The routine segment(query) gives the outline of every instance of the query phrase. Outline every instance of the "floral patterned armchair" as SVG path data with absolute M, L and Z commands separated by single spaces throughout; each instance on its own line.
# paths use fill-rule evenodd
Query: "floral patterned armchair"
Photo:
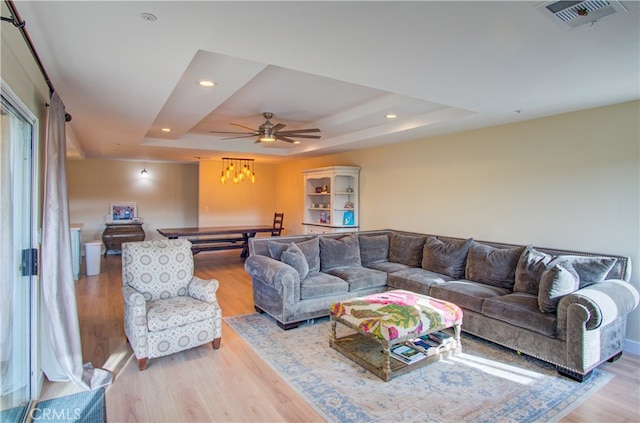
M 217 280 L 203 280 L 193 275 L 194 264 L 190 241 L 182 239 L 122 243 L 122 271 L 124 306 L 124 321 L 125 333 L 137 359 L 140 370 L 145 370 L 148 359 L 169 355 L 211 342 L 214 349 L 219 348 L 221 339 L 221 310 L 216 299 L 216 292 L 219 285 Z

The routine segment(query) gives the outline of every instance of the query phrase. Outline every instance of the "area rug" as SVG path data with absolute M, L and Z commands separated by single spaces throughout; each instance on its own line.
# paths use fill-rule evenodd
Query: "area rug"
M 49 400 L 39 402 L 31 412 L 31 417 L 34 422 L 41 421 L 54 421 L 58 423 L 70 423 L 74 422 L 89 423 L 106 423 L 105 388 L 103 388 L 93 390 L 79 393 Z
M 586 382 L 578 383 L 558 375 L 554 366 L 466 334 L 462 338 L 463 352 L 457 355 L 397 377 L 386 383 L 328 346 L 329 322 L 327 318 L 304 324 L 298 328 L 287 331 L 281 330 L 270 316 L 262 313 L 224 318 L 225 322 L 284 379 L 330 422 L 393 422 L 408 421 L 451 422 L 551 422 L 559 420 L 611 379 L 613 374 L 596 369 Z

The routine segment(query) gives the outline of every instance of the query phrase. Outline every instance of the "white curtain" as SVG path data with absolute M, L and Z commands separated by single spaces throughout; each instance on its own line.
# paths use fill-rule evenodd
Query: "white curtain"
M 43 351 L 42 368 L 50 381 L 70 381 L 86 389 L 93 389 L 110 384 L 112 380 L 112 374 L 102 369 L 94 369 L 89 362 L 83 366 L 82 355 L 72 263 L 72 255 L 66 172 L 65 106 L 54 91 L 48 112 L 44 185 L 44 200 L 41 257 L 41 272 L 42 296 L 46 314 L 42 320 L 44 325 L 41 329 L 48 338 L 41 346 L 46 349 L 48 344 L 51 348 L 50 355 Z

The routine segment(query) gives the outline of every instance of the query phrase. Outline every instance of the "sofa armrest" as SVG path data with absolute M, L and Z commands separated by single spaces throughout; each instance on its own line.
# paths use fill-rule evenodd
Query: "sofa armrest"
M 219 282 L 215 279 L 208 280 L 204 280 L 194 275 L 191 281 L 188 286 L 188 295 L 193 298 L 206 302 L 211 303 L 217 303 L 216 292 L 219 286 Z
M 299 274 L 292 266 L 266 256 L 259 255 L 255 255 L 247 258 L 244 265 L 245 269 L 252 279 L 260 281 L 268 285 L 280 294 L 288 291 L 293 292 L 297 292 L 299 299 L 300 281 Z
M 630 312 L 637 307 L 640 300 L 639 292 L 628 282 L 621 280 L 606 280 L 581 289 L 571 294 L 564 296 L 560 301 L 558 305 L 557 315 L 558 319 L 558 331 L 559 335 L 566 334 L 567 326 L 567 313 L 570 306 L 574 304 L 580 304 L 588 312 L 583 315 L 584 321 L 584 327 L 588 330 L 592 330 L 610 323 Z

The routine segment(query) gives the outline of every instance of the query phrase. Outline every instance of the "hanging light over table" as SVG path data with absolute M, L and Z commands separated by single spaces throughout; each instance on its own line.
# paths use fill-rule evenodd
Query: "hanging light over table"
M 250 180 L 254 184 L 256 179 L 254 165 L 254 159 L 238 158 L 222 158 L 222 164 L 220 182 L 224 184 L 228 181 L 238 184 L 246 180 Z

